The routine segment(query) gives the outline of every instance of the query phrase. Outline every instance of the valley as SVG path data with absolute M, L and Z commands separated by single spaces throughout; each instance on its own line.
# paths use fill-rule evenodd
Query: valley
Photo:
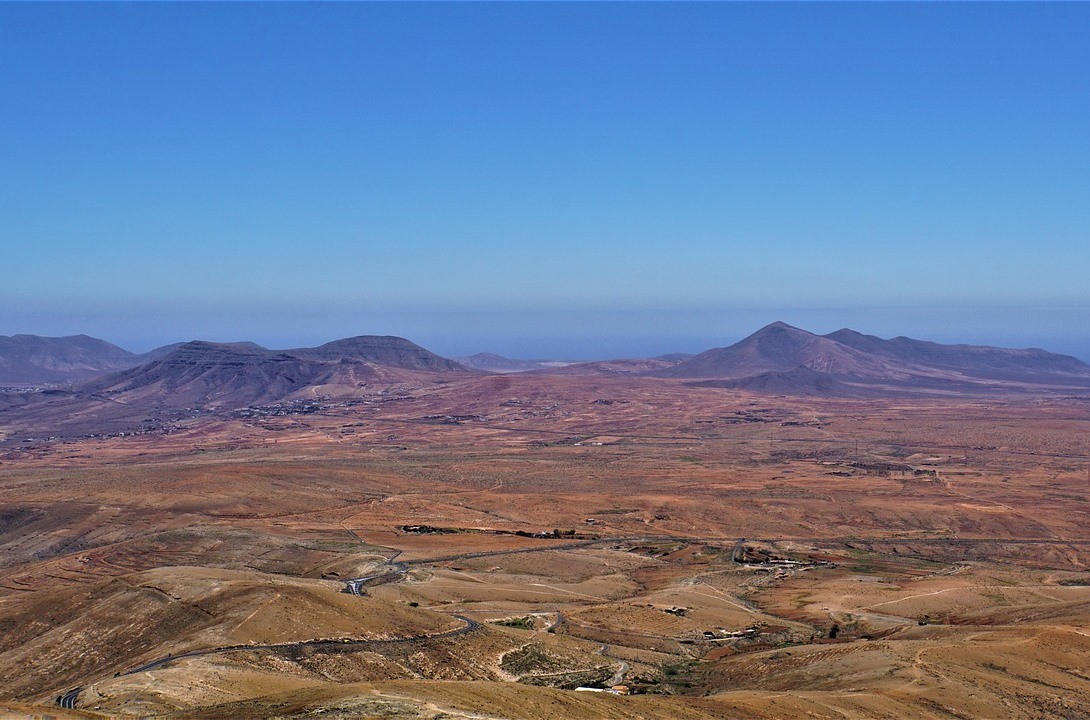
M 399 369 L 396 383 L 354 400 L 313 394 L 305 403 L 211 409 L 179 420 L 169 431 L 6 445 L 0 463 L 0 621 L 6 636 L 0 651 L 0 706 L 13 713 L 186 717 L 290 716 L 547 718 L 894 717 L 1086 717 L 1090 690 L 1084 671 L 1090 651 L 1090 504 L 1090 399 L 1074 396 L 864 399 L 771 395 L 626 374 L 410 375 Z

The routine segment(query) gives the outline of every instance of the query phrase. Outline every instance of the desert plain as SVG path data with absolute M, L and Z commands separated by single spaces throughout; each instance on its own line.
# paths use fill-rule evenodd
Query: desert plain
M 0 456 L 0 709 L 11 716 L 225 718 L 242 717 L 515 718 L 1090 718 L 1090 397 L 1077 395 L 858 399 L 791 396 L 691 385 L 667 377 L 534 373 L 400 377 L 350 400 L 315 393 L 311 400 L 231 412 L 194 412 L 154 431 L 4 444 Z

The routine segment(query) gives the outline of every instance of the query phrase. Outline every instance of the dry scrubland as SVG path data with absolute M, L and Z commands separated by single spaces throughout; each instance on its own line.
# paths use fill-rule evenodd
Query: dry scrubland
M 1090 399 L 836 401 L 764 396 L 653 379 L 531 375 L 475 378 L 399 388 L 388 400 L 359 404 L 328 401 L 305 413 L 192 419 L 174 433 L 5 448 L 0 468 L 0 706 L 13 714 L 199 717 L 304 716 L 410 718 L 841 718 L 1090 717 Z M 346 578 L 377 576 L 360 598 L 340 591 Z M 630 696 L 573 691 L 576 686 L 626 685 Z M 79 686 L 75 711 L 58 709 L 56 697 Z M 129 673 L 169 654 L 169 662 Z

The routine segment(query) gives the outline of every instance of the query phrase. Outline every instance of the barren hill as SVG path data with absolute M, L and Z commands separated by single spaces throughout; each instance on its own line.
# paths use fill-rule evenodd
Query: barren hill
M 1048 389 L 1068 391 L 1090 387 L 1090 367 L 1075 358 L 1035 349 L 1019 350 L 967 345 L 945 345 L 901 337 L 885 340 L 846 329 L 820 336 L 777 321 L 729 347 L 716 348 L 652 374 L 661 377 L 701 379 L 701 385 L 738 388 L 782 394 L 842 396 L 862 396 L 918 394 L 974 394 Z
M 984 378 L 1021 381 L 1034 378 L 1060 375 L 1085 376 L 1090 370 L 1089 366 L 1076 358 L 1035 348 L 1015 349 L 960 344 L 946 345 L 933 342 L 916 340 L 902 336 L 887 340 L 863 334 L 846 328 L 822 336 L 858 350 L 903 362 L 958 371 Z
M 231 412 L 251 407 L 312 402 L 319 398 L 356 398 L 396 387 L 428 385 L 447 375 L 473 376 L 474 372 L 401 338 L 364 336 L 328 343 L 320 347 L 286 351 L 269 350 L 252 343 L 220 343 L 194 341 L 163 349 L 168 352 L 143 364 L 97 377 L 72 387 L 41 392 L 0 393 L 0 429 L 17 437 L 68 437 L 154 429 L 198 411 Z
M 827 374 L 850 376 L 883 376 L 906 371 L 896 363 L 855 349 L 825 337 L 819 336 L 777 321 L 767 326 L 729 347 L 711 349 L 656 374 L 667 377 L 692 378 L 744 378 L 768 373 L 789 371 L 800 367 Z
M 196 341 L 184 344 L 168 354 L 149 363 L 86 383 L 78 388 L 80 392 L 115 398 L 127 404 L 179 407 L 212 405 L 237 406 L 280 400 L 303 388 L 326 381 L 335 369 L 330 364 L 237 344 L 224 344 Z M 360 369 L 366 375 L 369 367 L 359 362 Z
M 59 384 L 82 381 L 101 374 L 127 368 L 140 362 L 138 356 L 108 342 L 84 335 L 53 337 L 20 334 L 12 336 L 0 336 L 0 384 L 44 383 Z
M 16 335 L 9 337 L 0 335 L 0 385 L 62 385 L 79 383 L 101 377 L 110 373 L 136 368 L 175 355 L 167 366 L 180 366 L 189 360 L 202 364 L 215 363 L 217 357 L 229 365 L 234 362 L 223 353 L 228 349 L 252 354 L 273 353 L 253 342 L 222 343 L 180 342 L 166 345 L 144 353 L 133 353 L 108 342 L 84 335 L 61 337 L 46 337 L 31 335 Z M 315 348 L 300 348 L 281 352 L 299 359 L 327 361 L 359 361 L 397 368 L 436 372 L 456 372 L 467 371 L 464 366 L 435 354 L 405 339 L 391 336 L 360 336 L 330 342 Z M 194 351 L 202 347 L 206 355 L 198 360 Z M 220 347 L 219 355 L 209 354 L 212 346 Z
M 309 394 L 343 395 L 346 391 L 351 393 L 370 382 L 381 379 L 396 381 L 406 372 L 445 373 L 468 372 L 464 367 L 430 352 L 402 338 L 362 336 L 328 343 L 319 347 L 284 351 L 272 351 L 250 343 L 216 343 L 197 341 L 185 343 L 164 356 L 143 365 L 92 381 L 76 388 L 79 392 L 144 406 L 233 408 L 278 402 Z
M 329 361 L 355 360 L 404 369 L 437 372 L 466 372 L 467 368 L 456 362 L 435 354 L 403 338 L 394 336 L 358 336 L 330 342 L 315 348 L 303 348 L 284 351 L 288 354 L 296 357 Z

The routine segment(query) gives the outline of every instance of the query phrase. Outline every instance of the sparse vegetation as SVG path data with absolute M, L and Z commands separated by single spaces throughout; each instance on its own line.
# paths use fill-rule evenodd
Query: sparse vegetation
M 520 616 L 522 617 L 509 618 L 492 621 L 495 624 L 515 628 L 529 630 L 534 629 L 534 619 L 529 616 Z
M 1072 677 L 1055 669 L 1090 663 L 1090 650 L 1075 633 L 1090 584 L 1078 571 L 1090 563 L 1078 502 L 1085 493 L 1082 467 L 1060 473 L 1043 457 L 975 449 L 938 476 L 889 469 L 889 453 L 835 446 L 841 427 L 860 437 L 882 437 L 890 425 L 881 412 L 855 417 L 853 406 L 823 405 L 823 441 L 753 458 L 751 444 L 702 437 L 697 465 L 652 440 L 685 425 L 677 418 L 727 415 L 695 390 L 633 381 L 630 397 L 618 380 L 613 405 L 578 403 L 579 378 L 558 389 L 532 377 L 510 379 L 501 401 L 469 397 L 453 382 L 434 397 L 416 386 L 376 406 L 323 406 L 320 412 L 262 416 L 262 423 L 284 422 L 275 432 L 234 416 L 194 431 L 206 453 L 179 456 L 174 437 L 146 436 L 43 447 L 5 462 L 0 485 L 0 538 L 6 553 L 0 591 L 13 599 L 0 604 L 0 679 L 9 697 L 29 697 L 29 687 L 95 687 L 106 714 L 118 714 L 129 701 L 164 712 L 205 713 L 192 689 L 207 678 L 206 661 L 172 661 L 169 672 L 154 669 L 157 695 L 135 687 L 124 672 L 142 658 L 183 653 L 195 639 L 224 647 L 283 642 L 279 651 L 234 650 L 214 656 L 221 683 L 245 695 L 245 673 L 318 685 L 330 698 L 353 683 L 397 681 L 402 713 L 438 694 L 467 713 L 513 715 L 496 704 L 508 696 L 519 708 L 545 690 L 617 684 L 655 696 L 631 707 L 646 717 L 669 717 L 676 695 L 718 697 L 774 687 L 785 717 L 806 713 L 789 693 L 801 689 L 850 717 L 844 697 L 821 690 L 847 677 L 890 717 L 912 701 L 888 699 L 920 652 L 921 690 L 932 691 L 932 663 L 951 665 L 943 698 L 962 714 L 1003 712 L 1002 698 L 1044 698 L 1055 685 L 1079 701 L 1090 699 Z M 939 457 L 927 444 L 1002 447 L 994 417 L 1073 412 L 1068 408 L 996 406 L 973 410 L 935 405 L 901 421 L 903 465 L 916 468 Z M 530 430 L 480 435 L 501 411 L 521 418 L 529 404 L 502 405 L 509 396 L 536 397 L 538 385 L 582 418 L 534 417 L 532 427 L 571 437 L 565 425 L 579 421 L 627 438 L 576 457 L 570 446 L 538 447 Z M 1068 456 L 1090 450 L 1075 421 L 1034 427 L 1011 420 L 1021 433 Z M 251 694 L 235 716 L 290 714 Z M 362 598 L 339 592 L 348 578 L 381 577 Z M 457 616 L 500 619 L 453 638 L 428 640 L 467 626 Z M 601 540 L 575 533 L 590 517 L 600 524 Z M 580 693 L 577 703 L 601 710 L 602 695 Z M 843 478 L 825 473 L 847 462 L 863 463 Z M 739 422 L 731 433 L 757 432 L 768 423 Z M 777 423 L 813 413 L 783 407 Z M 443 420 L 399 425 L 398 414 Z M 354 427 L 351 441 L 343 441 L 338 416 Z M 474 680 L 474 698 L 449 680 Z M 64 648 L 76 661 L 61 663 L 49 648 Z M 469 412 L 452 412 L 449 402 L 474 405 Z M 791 425 L 789 432 L 811 433 L 812 425 Z M 327 647 L 296 643 L 326 637 Z

